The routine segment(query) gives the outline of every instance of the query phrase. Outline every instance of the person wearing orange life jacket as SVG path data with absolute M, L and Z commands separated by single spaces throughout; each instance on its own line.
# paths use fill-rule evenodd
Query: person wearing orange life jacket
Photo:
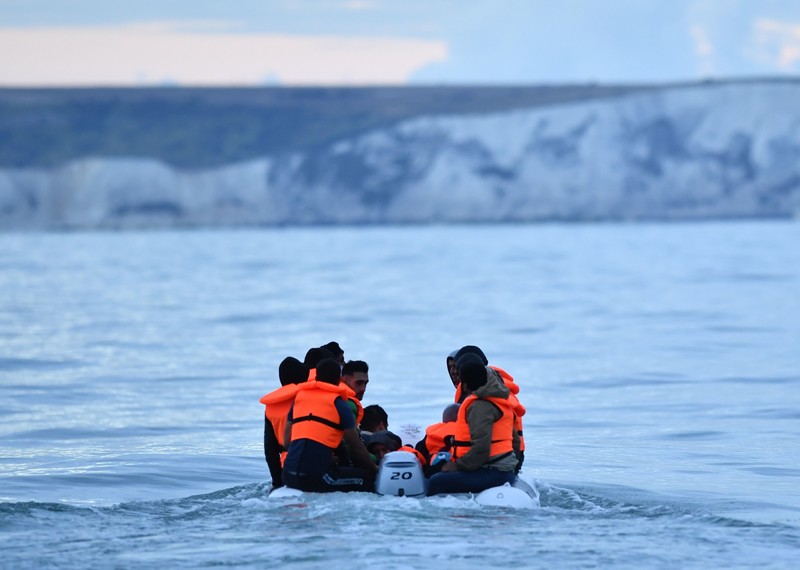
M 430 477 L 428 495 L 471 492 L 475 493 L 514 481 L 517 461 L 515 453 L 520 443 L 513 422 L 514 412 L 508 398 L 511 390 L 500 381 L 498 374 L 491 373 L 476 354 L 464 358 L 459 364 L 459 373 L 463 390 L 469 392 L 458 412 L 453 449 L 453 460 L 445 464 L 441 471 Z
M 308 368 L 296 358 L 288 357 L 279 364 L 279 378 L 281 387 L 262 397 L 259 402 L 265 405 L 264 448 L 265 457 L 271 476 L 273 489 L 283 486 L 282 479 L 282 461 L 286 451 L 284 444 L 284 436 L 285 426 L 290 408 L 293 403 L 299 384 L 305 382 L 308 376 Z
M 299 386 L 286 426 L 285 438 L 288 448 L 282 475 L 284 484 L 291 488 L 316 492 L 347 491 L 372 491 L 374 487 L 374 478 L 377 468 L 356 431 L 355 419 L 346 401 L 348 394 L 346 387 L 340 384 L 340 367 L 334 359 L 324 359 L 317 364 L 316 379 Z M 347 442 L 355 466 L 340 466 L 333 461 L 334 451 L 343 440 Z
M 363 409 L 361 403 L 363 399 L 369 380 L 368 372 L 369 368 L 366 362 L 359 360 L 349 360 L 342 368 L 342 374 L 341 381 L 348 386 L 353 393 L 350 399 L 350 404 L 356 418 L 356 422 L 360 424 L 363 417 Z
M 361 423 L 364 415 L 364 411 L 361 401 L 369 381 L 368 374 L 368 366 L 366 362 L 362 361 L 351 361 L 346 362 L 342 367 L 341 385 L 345 387 L 347 391 L 347 395 L 346 400 L 355 418 L 357 426 Z M 336 457 L 341 465 L 354 465 L 345 441 L 336 449 Z M 366 438 L 362 435 L 362 440 L 366 445 Z
M 332 358 L 333 354 L 327 349 L 323 347 L 312 347 L 306 352 L 303 363 L 309 368 L 309 373 L 308 380 L 310 381 L 316 379 L 316 368 L 318 363 L 325 358 Z
M 456 351 L 454 356 L 455 360 L 455 368 L 458 369 L 458 362 L 465 354 L 475 354 L 481 359 L 484 365 L 498 374 L 503 382 L 510 389 L 511 393 L 510 398 L 515 408 L 515 424 L 520 440 L 520 448 L 517 459 L 518 463 L 516 471 L 519 472 L 524 462 L 525 441 L 523 433 L 523 427 L 522 418 L 525 414 L 526 410 L 519 400 L 518 395 L 520 390 L 513 377 L 503 369 L 493 365 L 489 365 L 488 360 L 484 353 L 479 347 L 472 345 L 467 345 Z M 461 402 L 466 395 L 462 395 L 460 385 L 456 389 L 455 402 Z
M 426 428 L 425 435 L 415 446 L 416 450 L 422 454 L 424 461 L 426 476 L 429 476 L 440 469 L 441 465 L 436 466 L 439 467 L 434 470 L 432 464 L 438 453 L 443 452 L 452 453 L 452 441 L 455 435 L 455 429 L 458 412 L 460 404 L 454 403 L 449 405 L 443 410 L 442 417 L 442 421 L 431 425 Z

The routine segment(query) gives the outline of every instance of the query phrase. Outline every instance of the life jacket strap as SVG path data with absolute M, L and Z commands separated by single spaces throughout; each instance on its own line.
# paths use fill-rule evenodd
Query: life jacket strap
M 292 424 L 307 421 L 315 421 L 322 424 L 333 428 L 339 430 L 343 429 L 342 425 L 322 417 L 316 416 L 312 414 L 307 415 L 292 419 Z

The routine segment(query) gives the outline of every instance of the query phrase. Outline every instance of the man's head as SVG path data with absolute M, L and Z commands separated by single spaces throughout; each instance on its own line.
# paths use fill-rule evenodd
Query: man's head
M 363 431 L 376 432 L 382 431 L 388 429 L 388 415 L 384 409 L 378 405 L 375 404 L 364 407 L 363 412 L 364 412 L 360 427 Z
M 402 445 L 402 440 L 396 435 L 388 431 L 380 431 L 372 434 L 367 441 L 367 450 L 374 455 L 379 462 L 389 452 L 397 451 Z
M 336 341 L 332 341 L 319 348 L 321 348 L 329 351 L 341 366 L 345 364 L 344 357 L 344 351 Z
M 456 355 L 459 351 L 453 351 L 447 357 L 446 361 L 448 372 L 454 387 L 456 387 L 459 385 L 460 381 L 456 364 Z
M 304 364 L 310 369 L 317 368 L 318 363 L 322 360 L 326 358 L 333 358 L 333 356 L 326 348 L 315 347 L 308 350 L 305 356 L 304 360 Z
M 368 373 L 368 366 L 366 362 L 358 360 L 351 360 L 346 363 L 342 369 L 342 379 L 356 394 L 357 399 L 362 401 L 369 380 Z
M 480 357 L 473 353 L 469 353 L 460 357 L 457 361 L 457 363 L 463 389 L 470 393 L 485 385 L 488 379 L 485 365 Z
M 456 403 L 452 403 L 447 406 L 443 411 L 442 418 L 442 422 L 445 423 L 455 422 L 457 420 L 458 412 L 460 408 L 460 404 Z
M 341 376 L 341 370 L 338 363 L 332 358 L 325 358 L 318 363 L 316 369 L 316 379 L 319 381 L 335 385 L 339 384 Z
M 309 369 L 301 362 L 295 358 L 290 356 L 285 358 L 279 365 L 279 377 L 281 385 L 284 386 L 290 384 L 297 384 L 305 382 L 307 380 L 309 373 Z

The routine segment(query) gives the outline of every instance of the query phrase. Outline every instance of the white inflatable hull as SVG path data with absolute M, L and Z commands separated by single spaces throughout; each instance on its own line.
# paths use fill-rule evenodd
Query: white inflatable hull
M 474 499 L 477 503 L 485 506 L 489 506 L 522 509 L 527 508 L 536 508 L 540 506 L 539 495 L 537 491 L 526 483 L 522 482 L 525 486 L 530 488 L 533 492 L 528 492 L 518 485 L 519 479 L 516 479 L 513 485 L 506 484 L 502 486 L 494 487 L 485 490 L 477 495 Z
M 416 497 L 424 497 L 427 493 L 428 481 L 424 476 L 422 467 L 415 455 L 409 452 L 398 451 L 386 454 L 381 462 L 375 484 L 375 492 L 380 495 Z M 473 497 L 479 505 L 510 508 L 535 508 L 540 506 L 539 494 L 536 489 L 518 476 L 512 484 L 489 488 Z M 293 499 L 303 495 L 302 491 L 286 487 L 280 487 L 269 494 L 269 499 Z

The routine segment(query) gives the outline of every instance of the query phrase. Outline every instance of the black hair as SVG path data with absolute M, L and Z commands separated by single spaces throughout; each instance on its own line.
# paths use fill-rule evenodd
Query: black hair
M 316 376 L 317 380 L 323 382 L 335 385 L 339 384 L 341 374 L 341 370 L 338 362 L 332 358 L 325 358 L 318 363 L 316 369 Z
M 388 428 L 388 415 L 382 407 L 376 404 L 367 406 L 363 408 L 363 417 L 360 424 L 360 428 L 365 431 L 374 432 L 380 423 L 384 423 Z
M 357 372 L 368 373 L 369 369 L 368 365 L 365 361 L 357 360 L 350 360 L 343 365 L 342 372 L 342 376 L 350 376 Z
M 279 377 L 281 385 L 284 386 L 290 384 L 297 384 L 305 382 L 308 379 L 309 371 L 308 367 L 297 359 L 293 357 L 289 356 L 282 361 L 279 366 Z
M 336 341 L 332 341 L 328 343 L 321 346 L 320 348 L 324 349 L 328 351 L 335 357 L 337 357 L 344 354 L 344 351 Z
M 305 356 L 304 360 L 304 364 L 310 369 L 316 368 L 320 361 L 326 358 L 333 358 L 334 356 L 327 349 L 319 347 L 315 347 L 308 350 Z

